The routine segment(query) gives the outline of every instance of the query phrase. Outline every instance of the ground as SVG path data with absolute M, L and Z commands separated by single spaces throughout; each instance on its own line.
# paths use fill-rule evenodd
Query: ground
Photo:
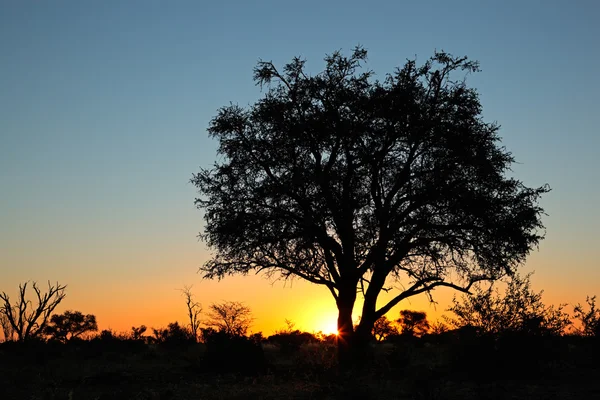
M 204 345 L 196 344 L 175 348 L 145 345 L 108 347 L 84 344 L 68 346 L 37 345 L 32 348 L 0 345 L 0 398 L 4 400 L 65 399 L 136 399 L 141 400 L 192 399 L 382 399 L 567 399 L 600 398 L 600 367 L 597 362 L 598 346 L 579 340 L 569 342 L 565 340 L 541 344 L 531 353 L 517 347 L 517 351 L 497 351 L 478 343 L 440 343 L 421 341 L 374 345 L 372 357 L 360 371 L 340 373 L 335 361 L 334 345 L 321 343 L 306 344 L 287 352 L 273 344 L 261 343 L 265 355 L 261 360 L 237 358 L 231 354 L 225 355 L 218 367 L 209 359 Z

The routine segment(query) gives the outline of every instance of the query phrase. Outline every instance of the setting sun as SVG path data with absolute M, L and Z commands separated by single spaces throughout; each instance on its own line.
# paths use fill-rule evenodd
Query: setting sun
M 335 317 L 332 318 L 329 314 L 321 318 L 320 320 L 316 321 L 315 327 L 317 331 L 321 331 L 323 333 L 327 335 L 333 334 L 337 335 L 338 333 L 337 325 L 337 321 Z

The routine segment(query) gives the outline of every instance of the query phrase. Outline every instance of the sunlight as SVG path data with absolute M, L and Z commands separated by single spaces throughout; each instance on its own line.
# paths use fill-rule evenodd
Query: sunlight
M 316 330 L 321 332 L 327 335 L 333 334 L 338 335 L 337 322 L 336 318 L 331 318 L 330 314 L 322 317 L 317 323 L 316 326 Z

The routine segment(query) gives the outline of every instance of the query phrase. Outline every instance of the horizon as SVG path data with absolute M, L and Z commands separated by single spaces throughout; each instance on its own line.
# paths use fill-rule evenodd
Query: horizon
M 592 69 L 600 60 L 595 40 L 600 34 L 595 18 L 600 12 L 597 3 L 581 1 L 578 7 L 547 1 L 543 7 L 515 2 L 485 5 L 480 3 L 405 5 L 382 1 L 367 10 L 357 2 L 333 4 L 308 3 L 304 9 L 238 4 L 236 8 L 185 2 L 167 7 L 157 2 L 106 2 L 90 5 L 65 0 L 58 5 L 34 3 L 4 4 L 0 16 L 0 47 L 5 59 L 0 78 L 0 185 L 3 189 L 0 212 L 0 289 L 14 298 L 19 284 L 33 279 L 43 286 L 47 280 L 67 285 L 67 296 L 56 311 L 74 310 L 97 316 L 99 330 L 127 331 L 133 326 L 162 327 L 173 321 L 185 322 L 185 302 L 179 290 L 188 285 L 205 310 L 212 302 L 241 301 L 251 308 L 255 321 L 252 330 L 267 335 L 285 327 L 285 318 L 293 321 L 298 329 L 310 332 L 329 329 L 338 316 L 334 300 L 326 289 L 298 280 L 291 283 L 273 282 L 253 274 L 208 281 L 196 273 L 211 253 L 197 237 L 203 226 L 202 213 L 194 207 L 195 189 L 189 182 L 192 174 L 216 161 L 216 141 L 208 138 L 206 127 L 219 108 L 230 103 L 251 104 L 265 94 L 252 82 L 252 69 L 260 58 L 281 66 L 297 54 L 307 59 L 309 71 L 320 71 L 325 55 L 339 49 L 346 55 L 359 43 L 369 51 L 368 67 L 380 78 L 416 55 L 420 63 L 439 49 L 480 61 L 482 71 L 468 78 L 469 84 L 480 92 L 486 122 L 498 121 L 502 143 L 515 156 L 514 175 L 528 186 L 550 185 L 553 190 L 541 199 L 547 235 L 519 272 L 536 271 L 531 280 L 535 291 L 543 290 L 545 304 L 576 304 L 597 293 L 600 280 L 600 251 L 595 243 L 600 222 L 600 188 L 596 184 L 600 161 L 596 154 L 600 140 L 594 118 L 600 81 Z M 387 314 L 393 320 L 401 309 L 425 311 L 431 323 L 439 318 L 456 292 L 442 288 L 434 291 L 435 307 L 422 295 L 403 301 Z M 403 15 L 430 16 L 432 6 L 437 12 L 430 20 Z M 294 22 L 285 17 L 291 10 L 296 13 Z M 312 19 L 312 29 L 306 28 L 305 19 Z

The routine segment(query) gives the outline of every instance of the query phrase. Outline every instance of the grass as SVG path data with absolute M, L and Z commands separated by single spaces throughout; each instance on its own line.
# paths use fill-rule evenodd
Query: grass
M 0 400 L 24 400 L 135 399 L 142 400 L 199 399 L 405 399 L 567 399 L 600 398 L 598 346 L 574 340 L 553 350 L 551 356 L 532 359 L 525 354 L 489 354 L 474 344 L 438 343 L 384 344 L 375 346 L 369 365 L 358 374 L 347 376 L 338 372 L 334 347 L 320 343 L 303 345 L 293 354 L 282 354 L 276 345 L 263 344 L 266 369 L 259 373 L 215 373 L 204 359 L 205 348 L 201 343 L 180 348 L 144 347 L 132 349 L 91 348 L 87 345 L 73 346 L 43 346 L 31 349 L 0 345 Z

